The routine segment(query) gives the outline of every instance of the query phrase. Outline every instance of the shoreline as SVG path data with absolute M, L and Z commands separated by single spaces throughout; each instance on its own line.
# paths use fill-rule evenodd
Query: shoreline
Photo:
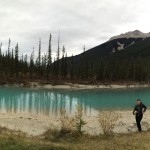
M 0 125 L 1 127 L 5 127 L 12 130 L 19 131 L 26 133 L 27 136 L 41 136 L 47 129 L 51 127 L 53 128 L 60 129 L 60 118 L 57 116 L 48 116 L 32 114 L 24 113 L 1 113 L 0 116 Z M 132 110 L 122 111 L 118 110 L 120 111 L 113 111 L 116 113 L 120 115 L 121 115 L 121 117 L 117 122 L 113 131 L 116 134 L 125 133 L 129 133 L 136 132 L 137 130 L 135 119 L 135 117 L 132 113 Z M 85 131 L 85 133 L 92 135 L 98 135 L 102 134 L 102 130 L 99 124 L 98 119 L 98 113 L 99 112 L 95 111 L 89 115 L 85 115 L 84 118 L 84 120 L 88 123 L 84 126 L 83 130 Z M 150 115 L 149 117 L 150 111 L 148 110 L 144 115 L 142 122 L 142 127 L 144 131 L 146 131 L 150 129 Z
M 22 113 L 5 112 L 1 112 L 0 115 L 0 126 L 5 127 L 9 129 L 18 131 L 18 130 L 22 132 L 27 133 L 28 136 L 38 136 L 43 134 L 48 128 L 53 126 L 59 129 L 60 127 L 60 121 L 58 116 L 52 116 L 40 115 L 22 112 Z M 72 89 L 76 89 L 74 90 L 83 89 L 120 89 L 139 88 L 143 88 L 150 87 L 148 84 L 140 84 L 124 85 L 115 84 L 109 85 L 90 85 L 74 84 L 58 85 L 52 86 L 54 85 L 41 85 L 37 82 L 32 82 L 30 86 L 25 86 L 22 84 L 4 85 L 2 85 L 6 87 L 9 86 L 34 88 L 45 89 L 67 89 L 65 90 Z M 118 134 L 119 133 L 128 133 L 135 132 L 137 131 L 135 119 L 135 116 L 132 115 L 132 110 L 114 110 L 111 112 L 116 112 L 122 116 L 122 118 L 118 120 L 116 125 L 114 129 L 114 133 Z M 98 112 L 99 111 L 95 110 L 89 115 L 84 115 L 84 118 L 87 123 L 84 128 L 83 130 L 88 134 L 93 135 L 97 135 L 102 134 L 102 130 L 99 125 L 98 120 Z M 142 122 L 143 130 L 146 130 L 145 131 L 150 129 L 150 111 L 148 110 L 144 116 Z
M 74 84 L 70 83 L 62 84 L 55 85 L 49 84 L 41 84 L 37 82 L 30 82 L 30 83 L 26 85 L 22 83 L 20 84 L 8 84 L 0 85 L 0 86 L 9 87 L 24 87 L 31 88 L 52 89 L 78 89 L 76 90 L 81 89 L 81 90 L 88 89 L 122 89 L 139 88 L 146 88 L 150 87 L 150 84 L 142 84 L 138 83 L 130 84 L 102 84 Z
M 150 87 L 150 85 L 118 85 L 120 84 L 116 85 L 118 84 L 106 85 L 90 85 L 76 84 L 73 84 L 69 85 L 58 85 L 54 86 L 50 85 L 46 85 L 42 86 L 43 88 L 48 89 L 119 89 L 134 88 L 141 88 Z

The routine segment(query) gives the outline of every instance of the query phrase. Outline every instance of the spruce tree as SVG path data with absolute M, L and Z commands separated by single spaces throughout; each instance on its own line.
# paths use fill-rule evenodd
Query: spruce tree
M 52 49 L 51 48 L 52 44 L 51 43 L 52 39 L 52 35 L 50 34 L 49 40 L 48 53 L 48 66 L 50 66 L 52 62 Z
M 9 37 L 8 44 L 8 58 L 10 55 L 10 49 L 11 41 Z
M 58 41 L 57 54 L 57 62 L 60 58 L 60 33 L 59 31 L 58 37 Z
M 68 70 L 66 69 L 68 69 L 67 66 L 67 52 L 66 55 L 64 59 L 64 76 L 67 77 Z
M 65 61 L 65 57 L 64 59 L 65 55 L 64 57 L 65 53 L 65 46 L 63 46 L 62 50 L 62 54 L 61 67 L 61 76 L 64 77 L 64 73 L 65 67 L 64 69 L 65 65 L 64 67 Z
M 70 68 L 71 71 L 70 72 L 71 80 L 74 80 L 74 58 L 72 54 L 71 61 L 71 70 Z
M 83 47 L 83 52 L 85 52 L 85 44 Z
M 19 59 L 19 53 L 18 55 L 19 51 L 19 49 L 18 42 L 15 47 L 15 71 L 17 74 L 18 76 L 19 66 L 19 62 L 18 57 Z
M 38 55 L 37 64 L 38 66 L 37 65 L 38 74 L 38 78 L 40 78 L 41 74 L 41 37 L 39 40 L 39 48 Z
M 58 38 L 58 45 L 57 50 L 56 63 L 56 67 L 57 65 L 56 70 L 56 75 L 58 78 L 60 71 L 60 60 L 59 62 L 60 56 L 60 33 L 59 31 Z
M 42 66 L 41 65 L 41 37 L 39 40 L 39 46 L 38 59 L 38 67 Z
M 18 59 L 19 55 L 18 56 L 19 50 L 18 42 L 15 47 L 15 62 L 18 63 Z
M 34 71 L 34 48 L 33 46 L 33 50 L 30 57 L 30 78 L 32 79 Z
M 47 63 L 47 69 L 46 73 L 48 75 L 46 75 L 48 80 L 50 72 L 53 72 L 51 71 L 52 57 L 52 47 L 51 49 L 52 43 L 51 44 L 52 40 L 52 36 L 50 33 L 49 41 L 48 50 Z

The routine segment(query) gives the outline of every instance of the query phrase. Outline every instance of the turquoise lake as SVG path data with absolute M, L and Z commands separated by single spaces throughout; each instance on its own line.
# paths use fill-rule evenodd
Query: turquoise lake
M 48 89 L 43 89 L 16 87 L 0 87 L 0 112 L 28 113 L 32 113 L 45 115 L 49 115 L 53 114 L 55 115 L 59 114 L 61 108 L 65 108 L 69 114 L 75 111 L 77 103 L 83 106 L 85 114 L 89 113 L 93 110 L 105 109 L 106 110 L 112 109 L 117 110 L 129 109 L 133 109 L 133 108 L 135 104 L 135 99 L 140 98 L 145 105 L 149 106 L 150 104 L 150 88 L 146 88 L 124 89 L 107 89 L 79 90 L 59 90 L 54 89 L 46 90 Z

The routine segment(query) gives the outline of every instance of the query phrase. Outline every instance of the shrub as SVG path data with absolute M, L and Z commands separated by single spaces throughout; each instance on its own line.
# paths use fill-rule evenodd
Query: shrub
M 78 105 L 76 107 L 77 112 L 76 110 L 74 117 L 73 115 L 72 117 L 68 116 L 68 115 L 65 109 L 61 109 L 60 112 L 60 129 L 58 129 L 52 125 L 50 125 L 50 126 L 47 130 L 43 135 L 46 139 L 49 139 L 54 141 L 58 140 L 58 138 L 70 139 L 71 140 L 73 138 L 77 138 L 81 135 L 83 134 L 82 127 L 83 129 L 83 127 L 86 123 L 83 118 L 83 108 Z
M 76 129 L 78 133 L 82 134 L 84 131 L 82 131 L 82 129 L 86 123 L 83 118 L 83 107 L 82 107 L 79 105 L 77 105 L 76 107 L 77 113 L 76 111 L 75 115 Z
M 83 133 L 82 129 L 83 127 L 86 123 L 83 118 L 83 108 L 79 105 L 77 105 L 76 108 L 75 116 L 71 117 L 68 116 L 66 112 L 66 110 L 61 110 L 60 113 L 61 131 L 61 132 L 65 134 L 66 133 L 76 133 L 74 132 L 81 134 Z
M 46 140 L 50 140 L 55 142 L 55 140 L 56 142 L 59 137 L 60 139 L 60 131 L 54 127 L 52 126 L 54 125 L 50 125 L 50 127 L 48 127 L 46 131 L 45 131 L 43 135 Z
M 115 126 L 115 125 L 119 118 L 120 118 L 122 117 L 118 114 L 114 112 L 110 111 L 101 111 L 103 112 L 99 112 L 98 118 L 99 122 L 104 134 L 113 134 L 113 130 Z
M 70 133 L 75 130 L 74 127 L 75 122 L 75 118 L 73 117 L 69 117 L 68 114 L 67 114 L 65 109 L 61 109 L 63 110 L 60 110 L 60 116 L 61 130 L 62 134 L 65 134 Z

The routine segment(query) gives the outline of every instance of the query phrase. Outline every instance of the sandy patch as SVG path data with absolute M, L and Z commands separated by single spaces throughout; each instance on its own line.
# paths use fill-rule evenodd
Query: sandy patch
M 27 114 L 7 113 L 1 113 L 0 116 L 0 125 L 6 127 L 10 129 L 16 130 L 20 130 L 26 133 L 31 136 L 33 135 L 34 136 L 42 134 L 45 130 L 53 124 L 56 128 L 59 128 L 60 126 L 59 117 L 53 116 L 49 117 L 49 116 L 36 115 L 32 114 Z M 122 118 L 118 120 L 114 129 L 114 132 L 117 133 L 124 133 L 133 132 L 137 131 L 135 119 L 135 117 L 136 116 L 132 115 L 132 110 L 130 111 L 114 111 L 116 112 L 122 116 Z M 102 133 L 102 130 L 100 126 L 99 126 L 97 114 L 99 113 L 97 112 L 95 112 L 90 115 L 84 117 L 87 123 L 84 128 L 85 132 L 90 134 L 95 135 Z M 150 111 L 147 111 L 144 115 L 142 122 L 143 130 L 148 130 L 150 127 Z
M 149 87 L 149 85 L 136 84 L 130 85 L 122 84 L 124 85 L 116 85 L 118 84 L 114 85 L 116 84 L 108 85 L 90 85 L 74 84 L 68 84 L 66 85 L 54 85 L 56 86 L 50 85 L 38 86 L 39 88 L 52 89 L 114 89 L 129 88 L 140 88 Z

